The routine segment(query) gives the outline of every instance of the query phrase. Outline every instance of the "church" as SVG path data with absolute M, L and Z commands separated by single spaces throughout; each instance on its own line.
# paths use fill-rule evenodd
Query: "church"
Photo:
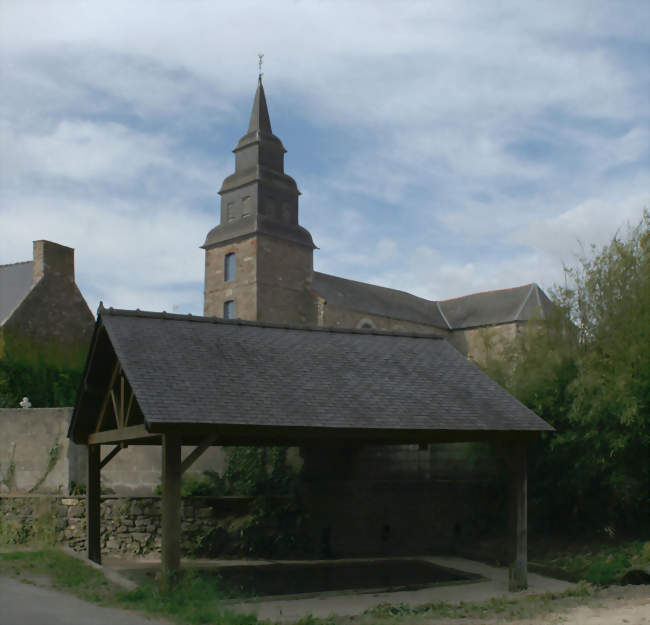
M 491 332 L 498 343 L 511 339 L 526 321 L 547 316 L 553 304 L 536 283 L 508 289 L 478 293 L 443 301 L 432 301 L 401 291 L 325 274 L 314 270 L 313 261 L 314 242 L 311 233 L 299 224 L 299 191 L 295 180 L 284 172 L 284 145 L 273 133 L 262 81 L 259 77 L 248 129 L 235 148 L 235 172 L 225 179 L 221 188 L 221 222 L 209 232 L 202 247 L 205 251 L 204 315 L 286 324 L 428 333 L 444 337 L 468 358 L 480 361 L 485 358 L 486 328 Z
M 284 145 L 273 133 L 263 85 L 259 77 L 248 128 L 235 147 L 235 171 L 221 184 L 221 222 L 208 233 L 202 247 L 205 251 L 204 316 L 278 324 L 287 327 L 303 325 L 379 333 L 384 331 L 431 335 L 445 339 L 468 359 L 480 363 L 495 355 L 531 320 L 547 318 L 554 305 L 536 283 L 506 289 L 478 293 L 442 301 L 431 301 L 405 292 L 314 271 L 313 253 L 316 248 L 311 233 L 299 224 L 299 191 L 295 180 L 284 171 Z M 502 498 L 499 462 L 491 448 L 479 442 L 433 445 L 329 446 L 325 449 L 301 448 L 303 483 L 310 513 L 322 523 L 321 553 L 355 555 L 416 553 L 424 546 L 454 550 L 503 524 L 496 511 Z

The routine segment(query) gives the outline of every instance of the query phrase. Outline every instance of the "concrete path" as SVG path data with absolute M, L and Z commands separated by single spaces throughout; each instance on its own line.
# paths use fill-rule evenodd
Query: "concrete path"
M 119 609 L 103 607 L 92 604 L 55 590 L 41 587 L 12 578 L 0 576 L 0 625 L 170 625 L 170 622 L 154 621 Z
M 239 602 L 228 605 L 229 609 L 245 613 L 255 613 L 260 619 L 283 620 L 296 620 L 307 615 L 324 618 L 332 614 L 345 615 L 357 615 L 372 607 L 382 603 L 404 603 L 414 606 L 429 602 L 442 601 L 455 603 L 483 601 L 502 596 L 522 596 L 524 593 L 509 593 L 507 589 L 508 583 L 508 571 L 504 568 L 496 568 L 482 563 L 454 557 L 427 557 L 422 559 L 443 566 L 482 575 L 486 581 L 439 586 L 410 591 L 374 593 L 351 592 L 343 594 L 329 593 L 314 597 L 304 598 L 268 600 L 261 599 L 249 602 Z M 529 573 L 529 588 L 525 593 L 530 594 L 553 591 L 560 592 L 572 586 L 570 583 Z

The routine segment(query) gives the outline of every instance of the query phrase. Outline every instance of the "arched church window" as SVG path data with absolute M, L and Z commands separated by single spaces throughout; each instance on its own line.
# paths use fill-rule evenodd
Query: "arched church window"
M 226 319 L 234 319 L 235 315 L 235 304 L 234 300 L 229 300 L 224 302 L 224 312 L 223 317 Z
M 235 253 L 229 253 L 225 255 L 224 270 L 224 281 L 231 281 L 235 279 Z
M 234 204 L 233 202 L 228 202 L 226 209 L 226 213 L 227 221 L 229 222 L 234 221 L 235 217 L 235 213 Z

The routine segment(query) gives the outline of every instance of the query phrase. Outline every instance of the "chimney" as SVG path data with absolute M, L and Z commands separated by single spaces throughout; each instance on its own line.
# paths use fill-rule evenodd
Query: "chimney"
M 74 283 L 74 249 L 69 247 L 48 241 L 43 240 L 33 241 L 33 283 L 35 283 L 44 276 L 51 276 L 68 280 Z

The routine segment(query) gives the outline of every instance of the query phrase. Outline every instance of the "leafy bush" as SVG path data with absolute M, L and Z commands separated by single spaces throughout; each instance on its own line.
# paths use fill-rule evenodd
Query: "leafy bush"
M 17 407 L 24 396 L 28 397 L 34 407 L 49 407 L 70 406 L 75 404 L 77 390 L 81 380 L 82 368 L 65 368 L 41 362 L 37 364 L 4 358 L 0 358 L 0 407 Z
M 488 366 L 486 370 L 525 404 L 555 427 L 556 433 L 542 436 L 532 450 L 530 485 L 531 521 L 543 523 L 545 527 L 580 532 L 586 529 L 630 530 L 644 527 L 648 517 L 648 476 L 650 439 L 650 217 L 646 211 L 642 222 L 623 238 L 617 236 L 601 250 L 592 248 L 592 257 L 581 258 L 575 267 L 566 269 L 566 285 L 551 293 L 557 308 L 555 316 L 542 322 L 531 322 L 510 347 L 504 350 L 503 361 L 498 368 Z

